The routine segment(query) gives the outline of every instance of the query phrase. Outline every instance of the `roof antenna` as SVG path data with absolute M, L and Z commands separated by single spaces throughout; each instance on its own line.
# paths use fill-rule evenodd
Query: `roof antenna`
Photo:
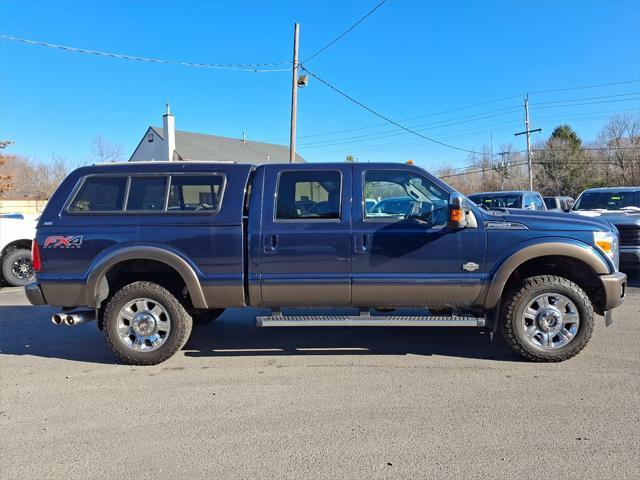
M 166 113 L 164 114 L 169 115 L 171 114 L 170 109 L 170 104 L 168 103 L 166 103 Z
M 242 133 L 242 143 L 246 143 L 246 135 L 244 131 Z

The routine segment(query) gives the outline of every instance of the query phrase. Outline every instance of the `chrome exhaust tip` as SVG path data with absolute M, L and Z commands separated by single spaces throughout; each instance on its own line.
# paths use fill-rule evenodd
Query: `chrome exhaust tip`
M 77 325 L 91 321 L 95 319 L 95 311 L 87 311 L 85 312 L 77 312 L 71 313 L 64 315 L 63 320 L 64 324 L 68 326 L 73 326 Z
M 62 324 L 64 320 L 62 316 L 59 314 L 54 314 L 51 318 L 52 323 L 56 325 L 60 325 Z

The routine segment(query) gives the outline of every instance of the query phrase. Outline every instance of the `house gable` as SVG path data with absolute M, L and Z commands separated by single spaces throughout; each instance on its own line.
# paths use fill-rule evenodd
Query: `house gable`
M 129 161 L 139 161 L 164 160 L 164 141 L 161 129 L 160 130 L 149 127 L 143 136 L 130 158 Z

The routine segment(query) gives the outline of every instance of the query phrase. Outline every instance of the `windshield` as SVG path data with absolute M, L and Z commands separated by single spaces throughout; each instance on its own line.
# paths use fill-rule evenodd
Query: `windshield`
M 574 206 L 574 210 L 621 210 L 626 208 L 630 210 L 640 209 L 640 190 L 635 190 L 631 191 L 587 191 L 582 194 Z
M 368 213 L 375 214 L 402 215 L 405 216 L 411 212 L 411 206 L 412 199 L 409 197 L 403 197 L 401 198 L 393 198 L 385 199 L 376 204 Z
M 515 194 L 494 194 L 482 195 L 479 194 L 475 195 L 471 195 L 467 198 L 479 205 L 485 205 L 488 209 L 501 208 L 515 208 L 517 209 L 522 208 L 521 195 Z

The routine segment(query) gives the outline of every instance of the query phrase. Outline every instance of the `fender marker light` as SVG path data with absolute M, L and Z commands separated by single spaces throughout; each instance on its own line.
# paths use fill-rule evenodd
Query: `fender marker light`
M 452 208 L 451 210 L 450 208 L 450 221 L 453 222 L 461 222 L 463 219 L 463 213 L 462 209 L 457 208 L 457 209 Z

